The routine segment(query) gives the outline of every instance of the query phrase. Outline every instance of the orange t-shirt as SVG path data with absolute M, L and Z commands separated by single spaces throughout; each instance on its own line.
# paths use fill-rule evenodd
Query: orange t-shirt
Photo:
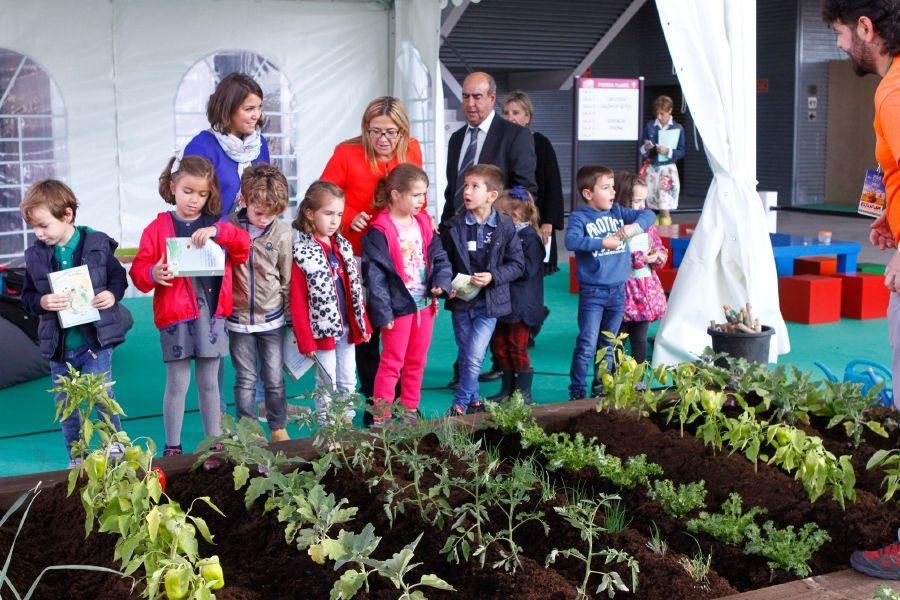
M 342 143 L 336 147 L 320 178 L 335 184 L 343 190 L 345 195 L 345 207 L 341 225 L 343 234 L 352 245 L 355 255 L 361 256 L 361 239 L 365 231 L 357 233 L 350 228 L 350 223 L 357 214 L 365 211 L 374 216 L 375 212 L 372 207 L 377 182 L 401 162 L 396 158 L 387 162 L 378 161 L 377 170 L 373 172 L 361 144 Z M 424 164 L 420 143 L 414 138 L 410 138 L 405 162 L 412 163 L 420 167 Z
M 875 156 L 883 171 L 883 179 L 886 191 L 887 220 L 895 239 L 900 243 L 900 61 L 895 55 L 895 60 L 877 88 L 875 95 L 875 111 L 874 128 L 876 137 Z

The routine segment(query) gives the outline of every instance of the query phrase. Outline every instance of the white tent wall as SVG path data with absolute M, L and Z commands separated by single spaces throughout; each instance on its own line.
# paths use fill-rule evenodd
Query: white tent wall
M 389 13 L 382 5 L 371 3 L 335 3 L 270 0 L 251 2 L 244 0 L 163 1 L 121 0 L 114 2 L 114 19 L 120 168 L 122 240 L 125 245 L 135 245 L 145 224 L 158 212 L 166 208 L 156 191 L 158 175 L 175 149 L 174 100 L 181 78 L 196 61 L 217 50 L 248 50 L 265 56 L 289 78 L 294 95 L 296 120 L 294 147 L 298 156 L 301 194 L 307 185 L 319 177 L 336 144 L 359 133 L 360 117 L 368 101 L 389 91 Z
M 751 302 L 762 323 L 776 329 L 770 348 L 770 362 L 790 349 L 785 325 L 780 312 L 776 271 L 764 209 L 756 190 L 756 5 L 745 0 L 656 0 L 664 33 L 684 95 L 703 140 L 713 177 L 699 222 L 681 265 L 669 301 L 669 309 L 657 334 L 653 360 L 655 364 L 692 360 L 710 343 L 706 331 L 710 320 L 723 321 L 722 305 Z
M 107 0 L 81 0 L 77 2 L 60 2 L 52 0 L 0 0 L 0 47 L 26 55 L 39 64 L 58 85 L 63 99 L 68 131 L 67 158 L 69 166 L 67 181 L 75 191 L 81 204 L 77 214 L 77 222 L 103 230 L 117 238 L 120 233 L 118 214 L 116 122 L 111 31 L 113 4 Z

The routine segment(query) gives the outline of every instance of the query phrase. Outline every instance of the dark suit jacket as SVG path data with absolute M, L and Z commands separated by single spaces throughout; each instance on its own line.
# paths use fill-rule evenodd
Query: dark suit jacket
M 505 176 L 507 188 L 520 185 L 528 189 L 535 197 L 537 193 L 535 178 L 536 158 L 533 136 L 530 130 L 510 122 L 499 115 L 495 115 L 484 141 L 477 164 L 493 164 L 502 170 Z M 445 191 L 445 204 L 441 218 L 441 224 L 445 227 L 460 207 L 453 206 L 459 162 L 464 138 L 468 124 L 455 131 L 451 136 L 448 144 L 447 175 L 447 187 Z

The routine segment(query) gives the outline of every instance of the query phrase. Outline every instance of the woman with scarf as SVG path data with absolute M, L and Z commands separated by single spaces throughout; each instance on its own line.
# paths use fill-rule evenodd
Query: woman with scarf
M 373 205 L 376 187 L 379 181 L 390 173 L 400 163 L 411 163 L 421 168 L 423 164 L 423 156 L 419 142 L 411 136 L 408 116 L 401 102 L 396 97 L 384 96 L 375 99 L 367 106 L 362 117 L 360 135 L 340 143 L 335 149 L 320 178 L 335 184 L 343 190 L 346 198 L 341 226 L 342 234 L 351 242 L 355 256 L 361 256 L 361 240 L 378 211 Z M 372 398 L 376 373 L 380 362 L 379 346 L 380 338 L 378 329 L 374 329 L 370 341 L 356 346 L 356 361 L 360 384 L 360 393 L 368 399 Z M 371 424 L 371 415 L 367 412 L 364 416 L 364 423 Z

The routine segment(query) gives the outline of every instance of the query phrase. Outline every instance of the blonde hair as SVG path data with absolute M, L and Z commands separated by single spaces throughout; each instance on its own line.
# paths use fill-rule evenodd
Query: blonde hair
M 29 188 L 20 206 L 20 210 L 22 217 L 27 224 L 31 226 L 32 213 L 37 209 L 44 208 L 57 220 L 63 220 L 67 210 L 71 210 L 72 218 L 72 223 L 74 223 L 78 202 L 72 190 L 64 183 L 58 180 L 48 179 L 36 183 Z
M 292 224 L 293 228 L 299 231 L 312 234 L 314 231 L 314 222 L 305 215 L 307 210 L 314 212 L 320 209 L 335 198 L 344 201 L 345 197 L 343 190 L 338 186 L 330 182 L 319 180 L 312 183 L 307 190 L 305 195 L 298 208 L 296 218 Z
M 279 215 L 285 211 L 289 201 L 289 192 L 288 183 L 284 175 L 277 167 L 267 164 L 261 164 L 247 168 L 243 173 L 240 184 L 241 194 L 245 206 L 256 205 L 266 210 L 270 214 Z
M 521 186 L 517 186 L 514 188 L 505 190 L 500 196 L 496 204 L 496 208 L 498 211 L 508 215 L 515 221 L 527 223 L 540 234 L 539 217 L 539 211 L 529 191 Z
M 380 209 L 386 208 L 390 205 L 391 197 L 391 192 L 395 190 L 401 193 L 409 191 L 413 182 L 424 182 L 427 188 L 429 181 L 426 172 L 416 165 L 409 163 L 402 163 L 396 166 L 387 176 L 380 179 L 376 187 L 373 203 L 373 208 Z
M 221 211 L 221 197 L 215 169 L 208 159 L 198 156 L 192 155 L 181 158 L 180 163 L 174 173 L 172 169 L 177 157 L 171 157 L 159 178 L 159 194 L 168 204 L 176 205 L 175 195 L 172 189 L 172 183 L 177 183 L 178 179 L 184 175 L 188 175 L 206 179 L 209 189 L 209 195 L 206 202 L 201 210 L 202 215 L 218 216 Z
M 514 90 L 505 96 L 502 102 L 502 106 L 504 110 L 509 103 L 515 102 L 519 104 L 528 115 L 528 123 L 530 126 L 534 113 L 534 108 L 531 100 L 527 93 L 521 90 Z
M 406 162 L 410 138 L 410 126 L 407 114 L 400 100 L 391 96 L 383 96 L 375 99 L 369 103 L 363 114 L 361 122 L 361 135 L 344 141 L 343 143 L 363 146 L 367 160 L 373 172 L 378 172 L 378 158 L 368 132 L 371 121 L 378 116 L 388 116 L 398 128 L 398 134 L 397 144 L 394 150 L 394 155 L 401 163 Z

